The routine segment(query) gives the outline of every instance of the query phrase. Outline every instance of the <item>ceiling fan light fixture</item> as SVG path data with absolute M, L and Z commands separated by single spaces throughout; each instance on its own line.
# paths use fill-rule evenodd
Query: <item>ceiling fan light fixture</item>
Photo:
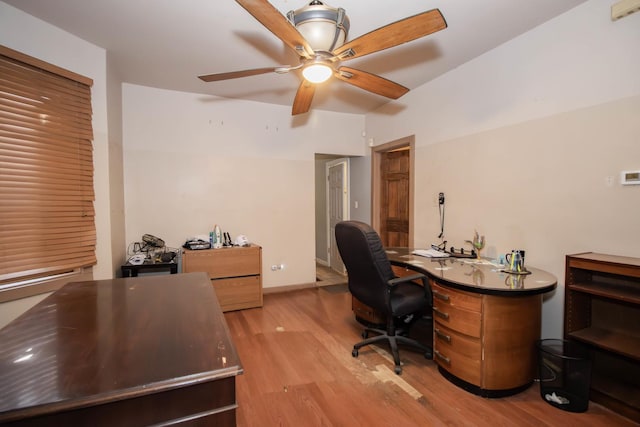
M 347 37 L 350 25 L 349 19 L 346 15 L 344 8 L 334 8 L 324 4 L 318 0 L 313 0 L 307 5 L 299 9 L 287 12 L 287 17 L 309 44 L 314 51 L 321 51 L 330 52 L 344 43 Z
M 294 99 L 291 112 L 293 116 L 308 113 L 318 84 L 333 78 L 367 91 L 391 99 L 397 99 L 408 92 L 408 88 L 380 76 L 361 70 L 339 65 L 343 61 L 364 56 L 412 41 L 447 28 L 446 22 L 439 9 L 433 9 L 391 23 L 349 41 L 347 39 L 350 24 L 344 9 L 327 6 L 320 0 L 312 0 L 305 6 L 299 9 L 290 11 L 285 16 L 267 0 L 236 0 L 239 4 L 267 29 L 298 55 L 298 65 L 290 66 L 268 67 L 198 76 L 202 80 L 208 82 L 258 75 L 273 72 L 280 74 L 300 70 L 304 79 L 299 86 Z
M 302 73 L 306 80 L 312 83 L 320 83 L 324 82 L 330 78 L 333 73 L 333 71 L 331 67 L 323 63 L 313 63 L 303 68 Z

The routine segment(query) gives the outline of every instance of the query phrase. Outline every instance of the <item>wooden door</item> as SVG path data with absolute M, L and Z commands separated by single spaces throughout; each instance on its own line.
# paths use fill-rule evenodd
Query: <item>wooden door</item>
M 410 187 L 410 151 L 405 149 L 382 153 L 380 174 L 381 178 L 380 217 L 380 236 L 385 247 L 409 247 L 409 225 L 410 205 L 409 201 Z

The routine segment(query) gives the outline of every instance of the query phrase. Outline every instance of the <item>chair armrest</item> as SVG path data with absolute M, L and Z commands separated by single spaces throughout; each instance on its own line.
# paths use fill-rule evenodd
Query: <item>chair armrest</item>
M 429 306 L 433 306 L 432 292 L 426 275 L 418 273 L 410 275 L 396 278 L 395 278 L 388 281 L 387 283 L 389 287 L 389 293 L 392 292 L 393 287 L 398 284 L 401 283 L 412 281 L 419 279 L 422 281 L 422 285 L 425 291 L 425 296 L 427 300 Z
M 415 274 L 409 275 L 407 276 L 399 277 L 392 279 L 387 282 L 389 286 L 394 286 L 398 284 L 415 280 L 420 279 L 423 281 L 423 285 L 427 284 L 426 283 L 426 276 L 423 274 L 417 273 Z

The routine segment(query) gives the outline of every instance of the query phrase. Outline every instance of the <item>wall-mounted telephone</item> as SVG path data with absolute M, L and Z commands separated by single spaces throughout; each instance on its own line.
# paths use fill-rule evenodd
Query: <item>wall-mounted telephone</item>
M 440 229 L 441 231 L 438 237 L 438 238 L 442 239 L 444 236 L 444 219 L 445 209 L 444 211 L 445 205 L 445 197 L 443 192 L 440 192 L 438 196 L 438 205 L 440 217 Z

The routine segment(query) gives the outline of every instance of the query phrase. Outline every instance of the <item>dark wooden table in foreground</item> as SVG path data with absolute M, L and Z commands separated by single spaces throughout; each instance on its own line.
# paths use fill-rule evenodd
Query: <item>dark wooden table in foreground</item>
M 188 425 L 235 425 L 236 415 L 235 377 L 242 373 L 242 367 L 214 291 L 205 273 L 180 274 L 70 283 L 45 299 L 0 331 L 0 424 L 32 426 L 48 425 L 83 426 L 128 426 L 177 424 Z

